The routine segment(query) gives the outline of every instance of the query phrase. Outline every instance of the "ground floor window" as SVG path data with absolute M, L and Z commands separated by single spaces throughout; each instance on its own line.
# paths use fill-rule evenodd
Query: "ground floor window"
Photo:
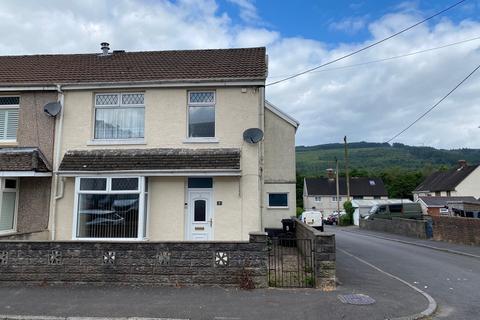
M 273 208 L 288 208 L 288 193 L 269 193 L 268 196 L 268 207 Z
M 146 222 L 146 179 L 142 177 L 82 177 L 76 179 L 76 225 L 74 238 L 104 238 L 109 239 L 116 238 L 120 239 L 127 238 L 135 238 L 140 239 L 145 236 Z
M 17 179 L 13 178 L 0 178 L 0 232 L 6 232 L 15 230 L 15 217 L 17 209 L 17 197 L 18 183 Z

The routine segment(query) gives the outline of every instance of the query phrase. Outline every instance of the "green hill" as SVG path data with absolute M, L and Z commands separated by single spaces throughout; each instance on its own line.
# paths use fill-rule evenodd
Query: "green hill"
M 430 173 L 437 170 L 447 169 L 457 165 L 459 159 L 465 160 L 471 164 L 480 164 L 480 149 L 457 149 L 449 150 L 412 146 L 396 143 L 392 145 L 385 143 L 354 142 L 349 144 L 349 167 L 351 176 L 367 176 L 383 178 L 390 198 L 412 198 L 412 192 L 421 181 Z M 297 146 L 296 151 L 297 175 L 297 206 L 302 207 L 303 177 L 312 177 L 325 176 L 326 169 L 335 167 L 335 157 L 339 158 L 339 174 L 344 175 L 344 144 L 324 144 L 315 146 Z
M 410 146 L 398 143 L 391 145 L 383 143 L 354 142 L 356 143 L 349 143 L 349 152 L 350 168 L 359 171 L 365 171 L 369 173 L 379 173 L 388 169 L 396 168 L 401 170 L 412 171 L 431 171 L 439 168 L 455 166 L 460 159 L 466 160 L 467 162 L 476 164 L 480 163 L 480 149 L 458 149 L 448 150 L 429 147 Z M 306 176 L 323 176 L 326 168 L 334 168 L 335 164 L 335 156 L 339 159 L 340 172 L 343 172 L 344 162 L 344 148 L 343 144 L 325 144 L 314 146 L 298 146 L 296 149 L 297 172 L 301 175 Z

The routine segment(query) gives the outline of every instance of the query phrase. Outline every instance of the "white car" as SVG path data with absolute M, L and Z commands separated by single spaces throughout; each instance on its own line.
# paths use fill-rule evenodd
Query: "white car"
M 304 211 L 299 218 L 300 220 L 310 226 L 323 232 L 324 230 L 322 213 L 318 211 Z

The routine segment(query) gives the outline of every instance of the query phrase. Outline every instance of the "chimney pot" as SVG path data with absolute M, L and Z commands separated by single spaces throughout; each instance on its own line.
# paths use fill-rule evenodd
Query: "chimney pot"
M 335 179 L 335 174 L 333 169 L 329 168 L 330 169 L 326 169 L 327 173 L 327 175 L 328 179 L 333 180 Z
M 467 165 L 467 161 L 465 160 L 458 160 L 458 165 L 460 168 L 468 166 Z
M 109 53 L 110 48 L 109 47 L 109 43 L 105 42 L 102 42 L 101 45 L 102 55 L 108 55 Z

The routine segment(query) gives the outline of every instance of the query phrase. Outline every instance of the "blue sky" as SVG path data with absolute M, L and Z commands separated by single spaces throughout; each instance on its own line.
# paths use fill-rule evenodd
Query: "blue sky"
M 348 42 L 359 42 L 372 38 L 367 28 L 369 22 L 374 21 L 387 14 L 396 12 L 421 13 L 425 16 L 433 14 L 453 4 L 459 0 L 424 0 L 410 1 L 382 0 L 356 0 L 352 1 L 342 0 L 299 0 L 295 1 L 257 0 L 252 2 L 257 9 L 259 21 L 250 21 L 250 23 L 268 27 L 281 33 L 286 37 L 303 37 L 329 43 Z M 457 22 L 472 17 L 472 14 L 479 14 L 480 1 L 470 0 L 440 17 L 432 20 L 432 24 L 446 17 Z M 246 22 L 239 15 L 239 8 L 236 4 L 226 0 L 222 0 L 218 3 L 221 11 L 225 10 L 238 25 Z
M 406 1 L 378 0 L 182 0 L 0 0 L 0 54 L 7 55 L 51 53 L 69 53 L 98 52 L 102 41 L 109 41 L 111 49 L 132 51 L 266 46 L 269 60 L 269 77 L 267 83 L 337 58 L 388 36 L 452 4 L 458 0 L 428 0 Z M 347 135 L 350 141 L 366 141 L 385 142 L 435 103 L 480 63 L 480 0 L 467 0 L 465 3 L 436 18 L 382 44 L 323 69 L 267 88 L 266 96 L 269 101 L 301 122 L 296 137 L 297 145 L 310 145 L 339 142 Z M 394 141 L 412 145 L 427 145 L 442 148 L 480 148 L 480 74 L 476 74 L 430 114 Z M 364 64 L 368 62 L 411 53 L 420 50 L 426 52 L 397 59 Z M 435 50 L 429 49 L 457 42 L 463 43 Z

